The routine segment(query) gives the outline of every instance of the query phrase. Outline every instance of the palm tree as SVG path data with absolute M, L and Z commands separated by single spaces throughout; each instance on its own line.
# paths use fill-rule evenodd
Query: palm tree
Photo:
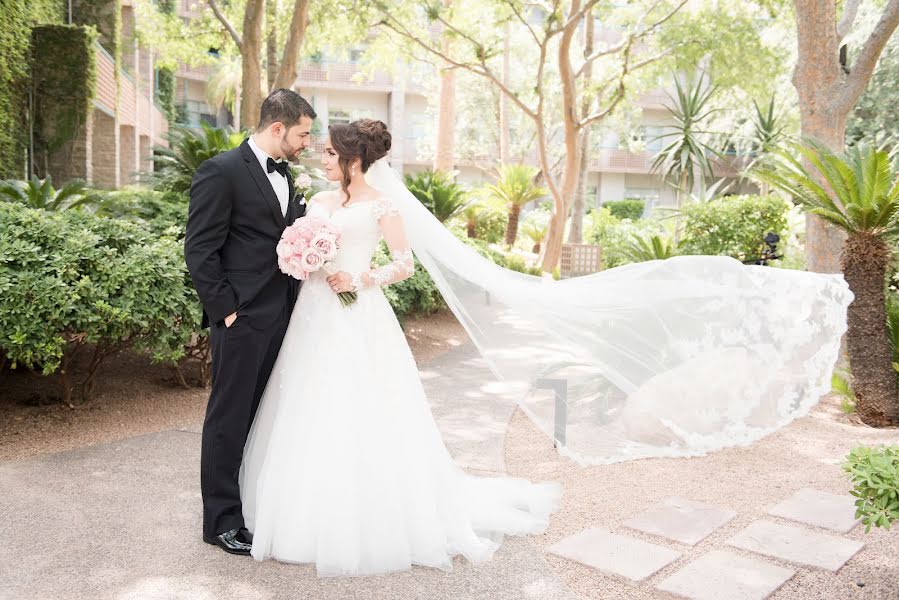
M 661 134 L 658 139 L 675 138 L 655 156 L 651 168 L 652 172 L 663 171 L 663 177 L 673 183 L 676 189 L 677 207 L 680 208 L 694 186 L 697 177 L 710 179 L 714 178 L 710 155 L 721 157 L 720 153 L 706 142 L 706 132 L 701 129 L 701 124 L 714 110 L 707 110 L 707 106 L 717 89 L 713 86 L 705 86 L 705 77 L 703 73 L 697 83 L 690 81 L 684 84 L 675 76 L 676 97 L 670 95 L 673 105 L 667 107 L 675 123 L 671 132 Z
M 168 132 L 169 148 L 155 146 L 153 160 L 156 166 L 156 172 L 151 175 L 157 190 L 185 193 L 189 190 L 193 176 L 201 164 L 207 159 L 238 146 L 244 139 L 243 133 L 212 127 L 202 122 L 200 131 L 185 127 L 175 127 Z
M 206 91 L 208 104 L 217 110 L 223 106 L 227 106 L 234 118 L 234 130 L 240 130 L 241 126 L 240 121 L 241 82 L 242 75 L 241 56 L 220 57 L 210 73 Z
M 834 153 L 819 143 L 809 140 L 805 145 L 791 145 L 799 158 L 784 150 L 777 150 L 753 172 L 756 177 L 787 193 L 813 213 L 844 230 L 848 235 L 841 252 L 841 264 L 844 276 L 856 298 L 848 310 L 847 346 L 857 402 L 857 412 L 864 422 L 873 426 L 899 424 L 899 401 L 897 397 L 897 384 L 888 334 L 884 278 L 893 255 L 893 243 L 899 235 L 899 179 L 895 175 L 897 165 L 891 165 L 893 156 L 880 149 L 854 147 L 841 154 Z M 801 158 L 807 160 L 823 179 L 825 186 L 799 162 Z
M 445 222 L 462 212 L 468 204 L 468 194 L 462 186 L 452 180 L 451 176 L 447 172 L 426 170 L 418 173 L 404 175 L 404 182 L 411 193 L 441 222 Z
M 517 237 L 519 220 L 522 207 L 547 195 L 548 191 L 534 183 L 539 169 L 523 164 L 509 164 L 500 166 L 497 172 L 497 180 L 495 184 L 486 186 L 486 190 L 489 196 L 496 201 L 505 205 L 509 212 L 509 218 L 504 242 L 508 246 L 513 246 Z
M 549 218 L 545 219 L 525 219 L 522 225 L 521 232 L 533 242 L 532 252 L 536 254 L 540 253 L 542 244 L 548 232 L 549 222 Z
M 73 180 L 57 190 L 53 187 L 50 175 L 46 179 L 41 180 L 34 176 L 28 181 L 14 180 L 7 180 L 0 182 L 0 201 L 19 203 L 31 208 L 53 211 L 76 209 L 94 202 L 95 198 L 87 192 L 85 182 L 80 180 Z
M 643 262 L 653 260 L 664 260 L 670 258 L 675 255 L 675 250 L 673 245 L 667 238 L 657 235 L 651 235 L 647 237 L 643 237 L 635 234 L 619 252 L 620 257 L 630 263 Z
M 467 204 L 461 213 L 465 220 L 466 224 L 467 238 L 477 238 L 476 232 L 478 224 L 481 220 L 494 214 L 494 208 L 482 200 L 476 200 Z

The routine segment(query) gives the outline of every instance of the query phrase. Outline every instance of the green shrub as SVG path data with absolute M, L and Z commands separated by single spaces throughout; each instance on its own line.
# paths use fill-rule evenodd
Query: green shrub
M 789 205 L 786 201 L 776 196 L 741 195 L 722 197 L 706 202 L 689 203 L 681 211 L 686 218 L 683 241 L 679 249 L 679 254 L 702 255 L 727 255 L 742 261 L 758 257 L 765 248 L 764 237 L 769 232 L 773 232 L 784 238 L 788 229 L 787 220 Z
M 89 399 L 98 367 L 107 356 L 128 347 L 147 352 L 157 361 L 174 361 L 180 358 L 194 331 L 199 331 L 200 312 L 198 299 L 189 284 L 180 241 L 168 236 L 153 234 L 145 227 L 119 219 L 104 218 L 80 211 L 46 212 L 0 202 L 0 350 L 12 364 L 42 371 L 46 376 L 59 371 L 61 394 L 66 403 Z M 77 355 L 88 348 L 94 351 L 78 393 L 71 367 Z
M 609 209 L 612 215 L 620 219 L 627 219 L 636 220 L 642 217 L 645 209 L 645 201 L 641 199 L 625 199 L 618 201 L 612 201 L 604 203 L 603 206 Z
M 612 268 L 629 263 L 628 251 L 632 244 L 633 237 L 644 237 L 663 234 L 664 230 L 658 222 L 647 219 L 640 219 L 636 221 L 616 218 L 606 205 L 596 210 L 592 211 L 585 221 L 584 239 L 588 243 L 599 245 L 601 249 L 603 269 Z
M 384 294 L 393 308 L 395 313 L 400 320 L 411 314 L 418 313 L 431 313 L 444 306 L 443 300 L 436 286 L 426 271 L 416 259 L 415 262 L 415 271 L 412 277 L 392 285 L 383 287 Z M 373 261 L 376 266 L 386 265 L 391 261 L 390 254 L 386 244 L 382 241 L 375 253 Z
M 858 447 L 852 450 L 842 468 L 849 474 L 854 489 L 849 492 L 858 499 L 855 501 L 856 511 L 855 517 L 860 518 L 865 526 L 865 531 L 869 532 L 872 526 L 890 529 L 891 523 L 899 518 L 899 446 L 880 446 L 875 448 L 865 447 Z

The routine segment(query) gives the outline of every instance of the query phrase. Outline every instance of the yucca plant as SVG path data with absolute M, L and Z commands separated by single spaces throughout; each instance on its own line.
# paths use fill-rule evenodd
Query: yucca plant
M 529 165 L 519 164 L 509 164 L 498 167 L 495 184 L 486 186 L 486 191 L 493 200 L 504 205 L 510 213 L 504 241 L 507 246 L 513 246 L 517 237 L 520 215 L 522 207 L 547 195 L 548 191 L 544 188 L 536 184 L 535 179 L 539 170 Z
M 891 262 L 893 245 L 899 234 L 899 184 L 892 156 L 884 150 L 858 146 L 838 155 L 814 140 L 774 152 L 753 171 L 755 177 L 785 192 L 808 210 L 845 231 L 848 235 L 841 254 L 841 264 L 844 276 L 856 298 L 848 310 L 847 344 L 857 411 L 862 421 L 873 426 L 899 425 L 899 404 L 892 352 L 888 331 L 884 280 L 887 267 Z M 802 158 L 815 168 L 816 174 L 810 173 L 802 163 Z
M 155 188 L 160 191 L 183 193 L 189 192 L 192 179 L 199 166 L 206 160 L 221 153 L 236 147 L 242 142 L 245 136 L 242 132 L 233 132 L 227 129 L 216 128 L 202 122 L 200 130 L 183 127 L 173 127 L 166 136 L 170 144 L 168 148 L 158 146 L 154 148 L 154 155 L 152 159 L 156 167 L 156 172 L 151 175 Z
M 754 99 L 753 104 L 755 111 L 752 121 L 753 125 L 753 145 L 760 159 L 780 146 L 786 140 L 784 116 L 775 113 L 775 95 L 773 94 L 765 110 L 761 109 Z M 769 184 L 761 182 L 761 195 L 767 195 L 769 191 Z
M 664 260 L 670 258 L 675 254 L 674 247 L 669 239 L 658 235 L 651 235 L 646 237 L 635 235 L 619 250 L 620 257 L 630 263 L 643 262 L 653 260 Z
M 30 208 L 51 211 L 59 211 L 79 208 L 92 203 L 96 199 L 87 191 L 85 181 L 77 180 L 71 181 L 59 189 L 53 187 L 50 175 L 42 181 L 33 175 L 29 181 L 15 180 L 7 180 L 0 182 L 0 201 L 12 202 L 22 204 Z
M 713 85 L 706 86 L 704 73 L 697 82 L 689 81 L 684 84 L 675 76 L 676 95 L 671 96 L 672 104 L 666 107 L 674 121 L 673 130 L 659 135 L 658 139 L 674 138 L 654 158 L 651 168 L 651 172 L 659 172 L 675 186 L 677 194 L 677 207 L 681 206 L 693 188 L 697 178 L 714 178 L 710 156 L 720 156 L 719 152 L 707 143 L 708 132 L 702 130 L 702 122 L 715 110 L 706 108 L 717 89 Z
M 414 196 L 441 222 L 445 222 L 461 213 L 468 204 L 468 194 L 462 186 L 452 180 L 450 174 L 439 171 L 426 170 L 404 176 L 405 185 Z

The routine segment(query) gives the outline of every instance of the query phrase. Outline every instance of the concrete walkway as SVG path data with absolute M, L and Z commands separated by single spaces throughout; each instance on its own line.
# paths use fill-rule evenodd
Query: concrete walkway
M 63 453 L 0 463 L 0 520 L 7 525 L 4 543 L 0 545 L 0 600 L 105 600 L 329 599 L 516 599 L 578 600 L 553 573 L 539 550 L 526 539 L 508 538 L 493 561 L 476 567 L 457 557 L 452 574 L 426 568 L 377 577 L 342 579 L 319 579 L 311 566 L 288 565 L 232 556 L 201 542 L 201 503 L 198 478 L 200 437 L 197 431 L 179 430 L 143 436 Z M 483 368 L 470 350 L 460 349 L 422 370 L 435 415 L 451 450 L 463 465 L 478 471 L 496 472 L 503 470 L 503 439 L 515 404 L 507 397 L 465 384 L 476 369 Z

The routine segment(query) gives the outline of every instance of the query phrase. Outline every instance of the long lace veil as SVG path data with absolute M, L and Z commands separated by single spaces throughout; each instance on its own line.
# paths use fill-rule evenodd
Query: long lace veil
M 431 276 L 445 300 L 493 372 L 518 398 L 518 404 L 540 429 L 555 440 L 560 452 L 581 463 L 603 464 L 644 457 L 700 455 L 724 447 L 748 444 L 805 414 L 829 388 L 846 323 L 846 310 L 853 297 L 842 276 L 745 265 L 729 257 L 689 256 L 632 264 L 581 277 L 555 281 L 502 269 L 456 238 L 412 195 L 385 158 L 370 166 L 365 179 L 398 206 L 415 256 Z

